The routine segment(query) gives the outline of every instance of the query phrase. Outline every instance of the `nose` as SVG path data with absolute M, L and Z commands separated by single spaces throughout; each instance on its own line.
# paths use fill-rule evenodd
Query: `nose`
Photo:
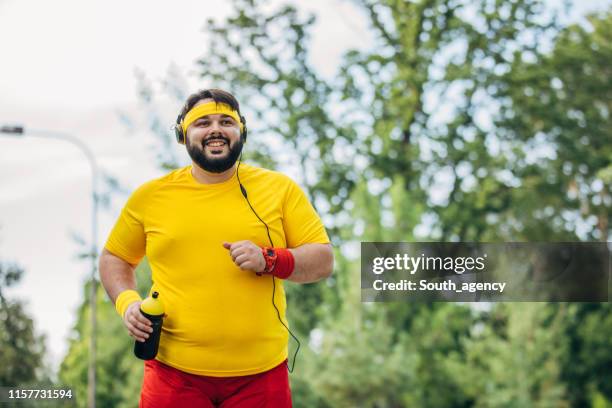
M 213 120 L 210 126 L 208 134 L 211 135 L 223 135 L 223 133 L 221 129 L 221 125 L 218 120 Z
M 219 121 L 213 120 L 209 128 L 210 130 L 209 134 L 220 134 L 221 132 L 221 127 L 219 123 Z

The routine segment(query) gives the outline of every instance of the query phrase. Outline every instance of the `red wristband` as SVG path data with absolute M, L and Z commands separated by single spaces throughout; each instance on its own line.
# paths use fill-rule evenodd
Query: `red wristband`
M 269 271 L 263 273 L 268 273 L 280 279 L 286 279 L 292 274 L 294 270 L 295 262 L 294 257 L 290 250 L 285 248 L 273 248 L 276 255 L 276 259 L 273 265 Z M 269 248 L 264 248 L 263 251 L 265 259 L 267 256 L 265 251 Z M 266 264 L 268 261 L 266 258 Z

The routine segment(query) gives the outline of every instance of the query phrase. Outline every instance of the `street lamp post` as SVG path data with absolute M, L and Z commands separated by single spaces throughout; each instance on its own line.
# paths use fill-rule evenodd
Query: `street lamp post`
M 98 198 L 97 188 L 98 174 L 98 168 L 93 154 L 89 148 L 82 142 L 78 139 L 68 134 L 58 132 L 42 130 L 27 130 L 22 126 L 0 126 L 0 134 L 5 134 L 15 136 L 28 136 L 57 139 L 63 140 L 71 143 L 79 148 L 86 156 L 91 169 L 92 182 L 91 243 L 92 247 L 90 256 L 91 260 L 91 287 L 90 298 L 91 320 L 91 328 L 90 347 L 88 369 L 88 408 L 95 408 L 96 376 L 96 348 L 97 326 L 96 316 L 97 288 L 96 274 L 97 268 L 97 260 Z

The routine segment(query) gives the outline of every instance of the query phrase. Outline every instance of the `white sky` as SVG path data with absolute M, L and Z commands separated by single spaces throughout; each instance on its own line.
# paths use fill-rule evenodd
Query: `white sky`
M 184 73 L 193 73 L 195 60 L 203 54 L 206 41 L 201 29 L 208 17 L 223 17 L 229 10 L 228 2 L 181 0 L 170 2 L 99 0 L 0 0 L 0 123 L 23 123 L 33 128 L 53 130 L 69 133 L 85 142 L 93 151 L 101 167 L 119 177 L 122 184 L 132 189 L 161 173 L 156 167 L 152 150 L 153 140 L 144 136 L 130 135 L 117 118 L 116 112 L 120 109 L 137 115 L 139 106 L 134 69 L 139 68 L 155 81 L 162 79 L 170 64 L 175 63 Z M 65 142 L 26 137 L 19 139 L 0 135 L 0 260 L 18 262 L 26 271 L 23 281 L 8 294 L 25 300 L 39 330 L 47 336 L 52 365 L 57 366 L 66 351 L 66 338 L 74 322 L 75 312 L 82 298 L 82 284 L 89 275 L 89 263 L 75 261 L 78 246 L 70 239 L 69 230 L 88 238 L 90 234 L 90 177 L 87 162 L 79 150 Z M 318 12 L 319 19 L 313 42 L 313 63 L 326 75 L 332 75 L 339 65 L 341 53 L 351 47 L 364 47 L 371 43 L 371 38 L 365 34 L 365 19 L 347 0 L 304 0 L 292 2 L 303 8 Z M 117 214 L 100 212 L 98 246 L 103 244 Z M 600 1 L 580 2 L 580 12 L 602 6 Z M 207 86 L 191 76 L 190 85 L 195 89 Z

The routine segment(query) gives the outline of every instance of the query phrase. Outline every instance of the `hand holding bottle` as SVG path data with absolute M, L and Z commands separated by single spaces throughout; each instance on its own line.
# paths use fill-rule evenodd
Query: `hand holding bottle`
M 123 320 L 124 324 L 128 330 L 129 335 L 139 342 L 144 342 L 153 331 L 152 325 L 151 321 L 144 316 L 140 311 L 140 306 L 143 301 L 137 301 L 130 304 L 126 310 Z
M 138 326 L 143 324 L 141 318 L 135 319 L 136 327 L 143 333 L 144 341 L 136 340 L 134 347 L 134 354 L 139 358 L 143 360 L 149 360 L 154 359 L 158 352 L 164 315 L 164 306 L 159 297 L 159 293 L 155 291 L 139 305 L 139 312 L 144 320 L 148 321 L 150 326 L 144 327 Z

